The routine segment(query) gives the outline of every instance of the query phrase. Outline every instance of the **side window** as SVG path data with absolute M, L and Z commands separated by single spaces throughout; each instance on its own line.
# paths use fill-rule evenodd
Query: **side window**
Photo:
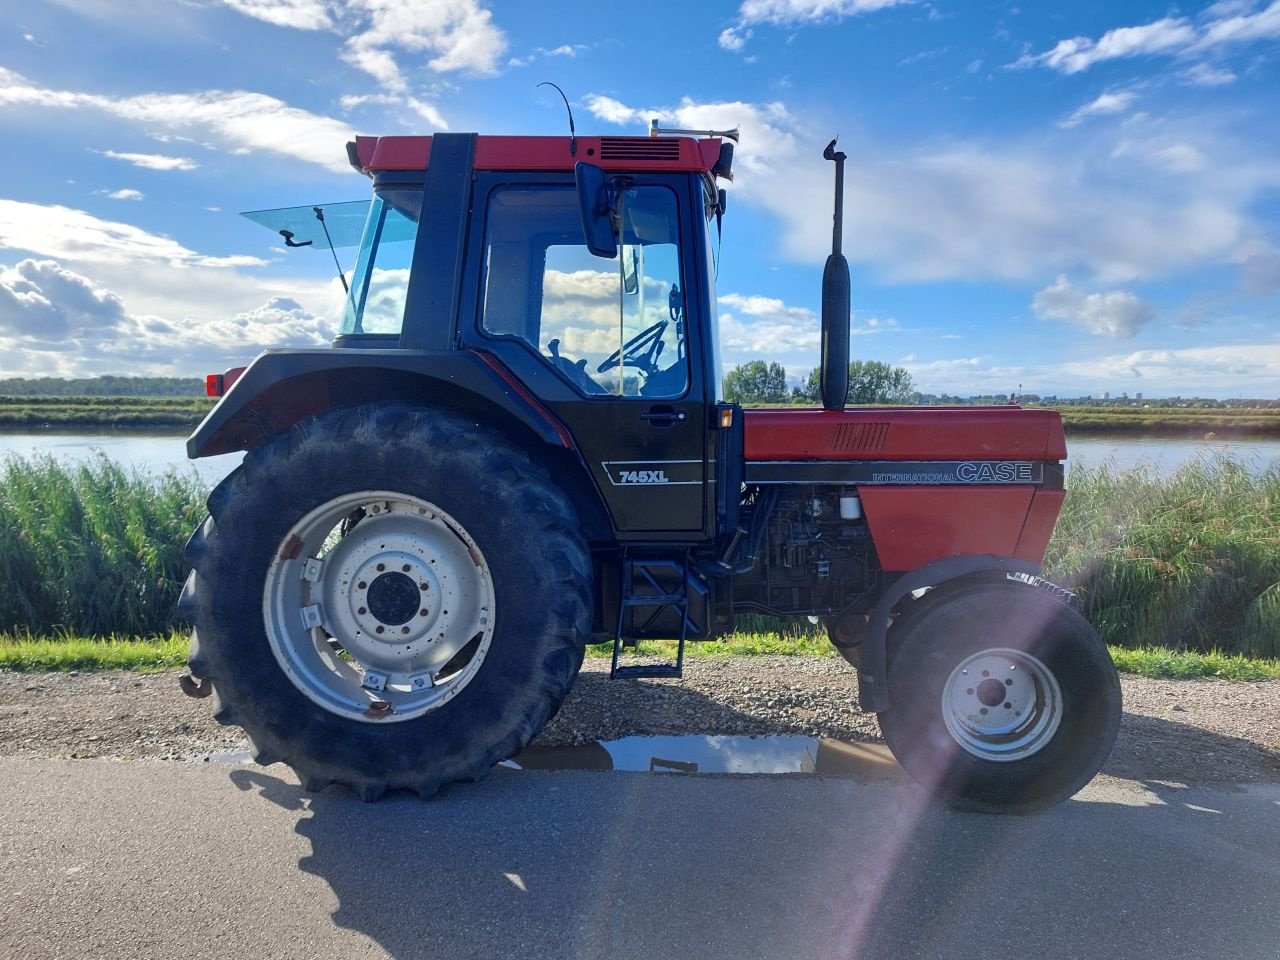
M 621 199 L 623 234 L 618 259 L 595 258 L 584 246 L 575 191 L 570 186 L 507 187 L 491 195 L 486 231 L 483 327 L 491 334 L 519 337 L 586 395 L 673 398 L 683 395 L 689 382 L 676 196 L 666 187 L 646 186 L 624 190 Z

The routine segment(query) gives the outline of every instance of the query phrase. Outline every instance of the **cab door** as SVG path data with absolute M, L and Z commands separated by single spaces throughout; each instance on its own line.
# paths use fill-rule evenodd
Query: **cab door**
M 697 299 L 688 293 L 690 230 L 682 225 L 681 211 L 688 209 L 684 181 L 633 183 L 620 191 L 621 241 L 616 259 L 595 257 L 585 247 L 575 188 L 563 180 L 502 181 L 496 177 L 481 194 L 485 203 L 478 337 L 568 426 L 613 517 L 615 527 L 622 539 L 690 539 L 705 531 L 707 403 L 700 365 L 692 362 L 694 326 L 686 315 Z

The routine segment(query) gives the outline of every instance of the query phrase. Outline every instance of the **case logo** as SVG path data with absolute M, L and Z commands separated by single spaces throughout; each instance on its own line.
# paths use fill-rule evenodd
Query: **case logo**
M 1001 482 L 1030 482 L 1032 478 L 1032 464 L 1025 462 L 962 462 L 955 469 L 957 479 L 962 482 L 984 483 Z

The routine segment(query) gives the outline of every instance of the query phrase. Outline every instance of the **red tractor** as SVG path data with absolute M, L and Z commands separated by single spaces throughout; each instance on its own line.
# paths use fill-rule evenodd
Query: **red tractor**
M 347 147 L 352 165 L 372 179 L 344 318 L 332 349 L 269 350 L 245 369 L 209 379 L 220 401 L 187 442 L 191 458 L 247 450 L 242 464 L 209 495 L 209 517 L 190 540 L 182 610 L 194 624 L 188 687 L 216 692 L 216 719 L 245 728 L 259 763 L 287 762 L 310 791 L 341 782 L 367 800 L 397 788 L 428 796 L 448 782 L 477 779 L 531 742 L 569 693 L 589 641 L 614 640 L 614 676 L 679 676 L 685 642 L 731 632 L 740 613 L 822 618 L 837 649 L 858 669 L 861 707 L 876 712 L 890 749 L 913 777 L 954 804 L 976 809 L 1026 811 L 1064 800 L 1093 777 L 1110 753 L 1121 714 L 1120 684 L 1104 643 L 1038 568 L 1064 497 L 1065 435 L 1057 412 L 1003 407 L 844 409 L 849 353 L 848 269 L 839 251 L 842 154 L 826 149 L 837 170 L 835 245 L 823 279 L 822 409 L 743 409 L 722 399 L 713 276 L 733 142 L 697 134 L 642 137 L 495 137 L 466 134 L 358 139 Z M 324 244 L 349 225 L 353 211 L 343 206 L 271 214 L 289 245 Z M 617 651 L 647 636 L 680 639 L 674 665 L 619 667 Z

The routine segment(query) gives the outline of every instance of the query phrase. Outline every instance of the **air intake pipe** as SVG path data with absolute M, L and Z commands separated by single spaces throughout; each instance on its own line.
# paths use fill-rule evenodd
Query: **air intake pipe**
M 835 163 L 835 198 L 832 252 L 827 259 L 824 269 L 822 292 L 820 387 L 823 407 L 828 410 L 844 410 L 848 389 L 850 322 L 850 281 L 848 265 L 842 251 L 843 181 L 845 153 L 834 151 L 837 140 L 833 139 L 826 147 L 823 157 Z

